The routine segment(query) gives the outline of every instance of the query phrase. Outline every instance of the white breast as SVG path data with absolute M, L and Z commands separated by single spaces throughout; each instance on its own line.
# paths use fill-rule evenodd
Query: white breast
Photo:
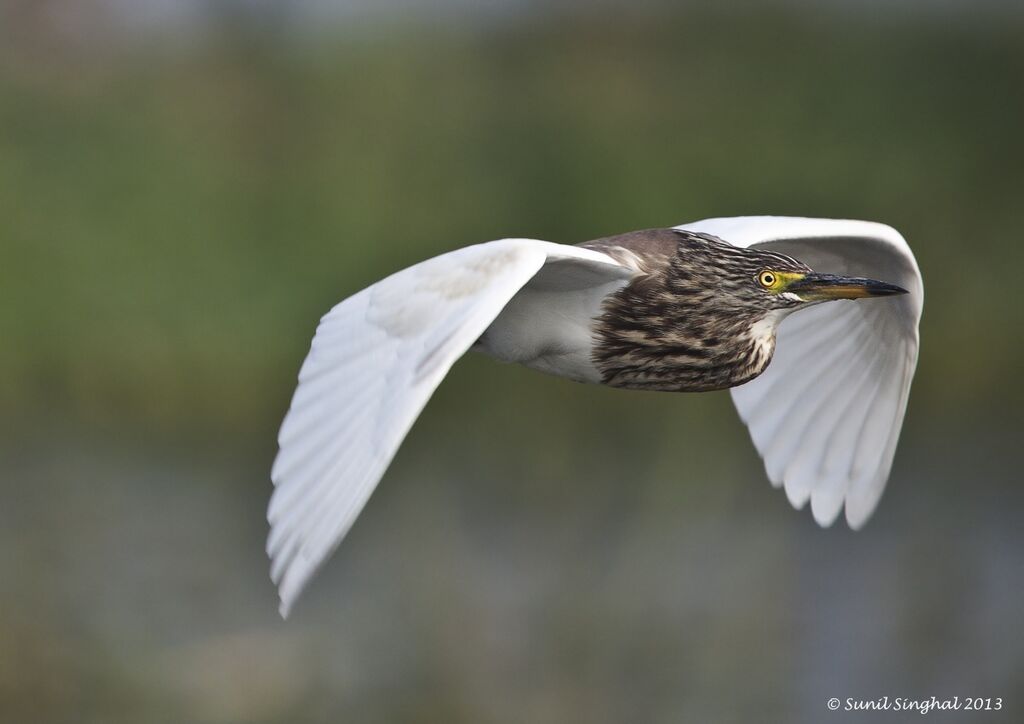
M 777 329 L 782 320 L 791 313 L 793 309 L 777 309 L 771 311 L 751 326 L 749 333 L 751 338 L 757 346 L 760 354 L 764 357 L 770 358 L 774 350 Z
M 603 312 L 602 301 L 623 286 L 626 281 L 617 281 L 594 286 L 582 286 L 574 289 L 555 289 L 546 283 L 542 273 L 522 289 L 507 305 L 486 331 L 474 348 L 502 361 L 513 362 L 547 373 L 582 382 L 600 383 L 601 376 L 591 359 L 594 320 Z

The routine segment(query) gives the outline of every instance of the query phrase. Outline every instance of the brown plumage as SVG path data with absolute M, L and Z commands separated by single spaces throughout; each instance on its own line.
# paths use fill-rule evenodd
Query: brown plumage
M 597 320 L 593 358 L 605 384 L 623 388 L 665 391 L 705 391 L 729 388 L 754 378 L 766 368 L 774 352 L 775 328 L 787 310 L 800 303 L 798 299 L 766 291 L 756 280 L 762 270 L 809 273 L 810 268 L 789 256 L 767 251 L 735 247 L 711 235 L 668 229 L 652 229 L 585 242 L 582 246 L 606 253 L 622 263 L 636 268 L 643 273 L 604 301 L 604 312 Z

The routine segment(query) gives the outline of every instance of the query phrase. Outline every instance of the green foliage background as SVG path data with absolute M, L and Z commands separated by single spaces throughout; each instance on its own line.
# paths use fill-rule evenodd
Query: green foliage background
M 914 406 L 936 399 L 967 406 L 1020 397 L 1020 386 L 1002 384 L 1021 368 L 1023 337 L 1006 331 L 1021 319 L 1015 284 L 997 273 L 1021 263 L 1023 68 L 1020 28 L 955 28 L 915 23 L 833 22 L 765 13 L 760 17 L 683 16 L 647 22 L 602 16 L 543 21 L 490 30 L 386 27 L 285 44 L 263 37 L 222 35 L 185 55 L 144 52 L 80 66 L 25 63 L 0 76 L 0 190 L 6 251 L 0 284 L 7 351 L 0 360 L 0 393 L 7 411 L 31 414 L 42 391 L 86 417 L 116 414 L 177 426 L 199 406 L 212 426 L 247 425 L 280 409 L 281 376 L 302 353 L 316 316 L 346 294 L 403 265 L 456 246 L 515 234 L 572 242 L 616 232 L 712 216 L 763 213 L 871 218 L 893 224 L 911 241 L 929 285 L 924 358 Z

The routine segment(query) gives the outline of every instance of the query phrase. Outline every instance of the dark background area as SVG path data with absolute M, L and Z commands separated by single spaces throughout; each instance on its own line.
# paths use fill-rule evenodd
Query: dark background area
M 1024 719 L 1024 539 L 1020 458 L 1024 327 L 1018 274 L 1024 265 L 1024 17 L 1009 4 L 888 4 L 664 5 L 396 2 L 375 13 L 370 4 L 191 2 L 170 13 L 168 2 L 11 2 L 0 15 L 0 720 L 16 722 L 342 722 L 901 721 L 898 715 L 828 713 L 828 697 L 1003 697 L 1003 712 L 977 714 L 981 722 Z M 469 355 L 439 389 L 349 536 L 285 624 L 280 621 L 263 551 L 275 434 L 318 317 L 337 301 L 395 270 L 457 246 L 514 235 L 568 242 L 713 216 L 761 213 L 874 219 L 897 227 L 915 250 L 927 287 L 920 365 L 887 494 L 865 530 L 821 529 L 772 489 L 727 396 L 627 393 L 567 382 Z

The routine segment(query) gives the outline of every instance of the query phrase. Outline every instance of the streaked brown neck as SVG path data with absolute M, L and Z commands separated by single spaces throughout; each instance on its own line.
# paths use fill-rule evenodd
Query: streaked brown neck
M 692 270 L 681 268 L 677 257 L 639 277 L 607 299 L 604 312 L 596 321 L 593 360 L 606 385 L 624 388 L 663 391 L 709 391 L 734 387 L 759 375 L 769 365 L 774 349 L 776 328 L 783 315 L 772 311 L 760 318 L 752 318 L 750 309 L 725 307 L 715 288 L 693 282 Z

